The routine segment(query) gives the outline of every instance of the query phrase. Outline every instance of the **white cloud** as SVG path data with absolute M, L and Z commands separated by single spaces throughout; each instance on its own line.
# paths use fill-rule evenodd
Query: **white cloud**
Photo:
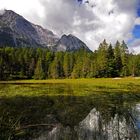
M 135 24 L 136 25 L 140 25 L 140 17 L 138 17 L 137 19 L 136 17 Z
M 140 53 L 140 39 L 134 39 L 134 41 L 133 39 L 131 43 L 129 43 L 129 47 L 131 51 L 132 49 L 132 53 L 133 52 L 136 54 Z
M 4 9 L 13 10 L 19 14 L 23 16 L 29 20 L 38 24 L 41 24 L 42 22 L 42 20 L 41 20 L 43 17 L 44 13 L 43 9 L 44 9 L 41 3 L 40 4 L 40 0 L 0 0 L 0 9 Z
M 5 12 L 5 10 L 3 9 L 0 10 L 0 15 L 3 15 Z
M 130 47 L 136 48 L 140 47 L 140 39 L 135 39 L 131 44 L 130 42 Z
M 67 34 L 71 33 L 77 36 L 81 39 L 86 42 L 86 43 L 92 50 L 96 49 L 101 41 L 105 38 L 110 42 L 115 43 L 117 39 L 118 40 L 125 40 L 125 41 L 129 40 L 132 35 L 132 30 L 135 24 L 137 0 L 124 0 L 126 1 L 118 0 L 106 0 L 108 1 L 102 0 L 89 0 L 90 4 L 85 4 L 80 6 L 76 5 L 76 1 L 74 0 L 58 0 L 54 0 L 50 2 L 47 0 L 42 0 L 43 6 L 44 4 L 44 9 L 46 9 L 46 19 L 44 19 L 44 25 L 49 28 L 50 28 L 60 35 L 64 33 L 68 33 Z
M 110 42 L 114 43 L 117 40 L 129 40 L 132 36 L 132 30 L 134 26 L 138 21 L 136 14 L 136 9 L 138 0 L 89 0 L 90 4 L 84 4 L 80 5 L 74 0 L 26 0 L 22 1 L 16 0 L 0 0 L 0 9 L 5 8 L 14 10 L 28 19 L 35 23 L 43 25 L 46 28 L 53 30 L 56 34 L 61 35 L 64 33 L 69 34 L 74 34 L 85 42 L 92 50 L 96 49 L 101 41 L 105 38 Z

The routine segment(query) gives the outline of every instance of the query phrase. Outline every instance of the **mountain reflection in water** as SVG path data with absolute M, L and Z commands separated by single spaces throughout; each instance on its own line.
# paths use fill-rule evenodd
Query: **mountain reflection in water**
M 92 109 L 89 113 L 83 120 L 79 122 L 79 124 L 72 127 L 68 126 L 63 126 L 63 124 L 60 124 L 55 127 L 50 131 L 46 133 L 44 133 L 37 139 L 35 140 L 64 140 L 62 139 L 71 140 L 140 140 L 140 104 L 136 104 L 135 106 L 125 106 L 125 105 L 124 101 L 119 107 L 119 104 L 117 104 L 109 106 L 108 110 L 103 110 L 107 108 L 103 108 L 102 102 L 97 104 L 98 112 L 96 108 Z M 97 102 L 93 102 L 95 103 L 94 106 Z M 97 101 L 98 103 L 98 99 L 97 97 Z
M 64 127 L 61 125 L 59 125 L 55 127 L 49 132 L 43 134 L 37 139 L 35 140 L 59 140 L 63 139 L 70 140 L 138 140 L 140 139 L 139 134 L 139 128 L 136 126 L 137 124 L 138 123 L 133 120 L 139 118 L 132 118 L 131 114 L 127 114 L 129 115 L 124 117 L 117 114 L 113 117 L 107 122 L 104 121 L 100 113 L 94 108 L 93 108 L 83 121 L 80 122 L 78 126 L 76 126 L 72 129 L 69 127 Z M 137 110 L 140 108 L 135 108 L 140 117 L 140 110 Z
M 0 128 L 2 130 L 0 133 L 0 138 L 8 135 L 9 131 L 6 127 L 8 120 L 11 124 L 11 120 L 15 123 L 20 117 L 17 127 L 21 130 L 18 134 L 11 136 L 12 140 L 140 140 L 140 95 L 131 93 L 93 93 L 88 96 L 88 94 L 83 96 L 74 96 L 72 92 L 80 90 L 70 86 L 62 85 L 39 85 L 40 89 L 36 89 L 35 85 L 12 85 L 12 89 L 18 90 L 14 92 L 19 92 L 21 87 L 26 91 L 33 90 L 33 94 L 37 90 L 41 92 L 41 96 L 21 96 L 19 93 L 19 96 L 12 96 L 9 98 L 2 96 L 0 99 L 0 118 L 4 118 L 4 122 L 0 121 L 0 125 L 4 128 Z M 4 87 L 1 86 L 0 91 L 1 94 L 8 94 L 8 91 L 11 95 L 11 85 L 4 85 Z M 25 127 L 36 124 L 48 124 L 48 126 Z M 67 92 L 72 94 L 66 96 L 62 94 Z M 47 90 L 50 94 L 52 92 L 51 96 L 47 96 Z M 3 112 L 9 114 L 5 117 Z M 80 91 L 80 92 L 84 92 L 84 88 Z M 60 93 L 60 95 L 55 96 L 55 94 Z

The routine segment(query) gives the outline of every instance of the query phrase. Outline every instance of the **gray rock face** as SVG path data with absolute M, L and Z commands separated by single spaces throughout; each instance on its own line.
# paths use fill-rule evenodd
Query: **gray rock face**
M 82 48 L 88 51 L 90 51 L 88 47 L 87 48 L 86 44 L 81 41 L 81 40 L 74 36 L 70 34 L 71 35 L 65 36 L 67 35 L 63 35 L 60 40 L 59 40 L 57 44 L 57 49 L 56 47 L 57 51 L 74 51 L 78 50 Z
M 41 26 L 35 25 L 31 23 L 21 16 L 10 10 L 5 10 L 5 12 L 4 13 L 0 15 L 0 45 L 20 46 L 38 46 L 47 47 L 47 46 L 56 44 L 56 43 L 58 40 L 57 36 L 53 34 L 54 33 L 46 29 L 43 29 Z

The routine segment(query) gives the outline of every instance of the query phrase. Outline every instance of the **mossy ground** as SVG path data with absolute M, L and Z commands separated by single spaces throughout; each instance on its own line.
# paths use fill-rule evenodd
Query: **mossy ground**
M 84 79 L 61 79 L 41 80 L 28 80 L 8 81 L 1 81 L 0 84 L 1 86 L 7 84 L 5 85 L 9 85 L 9 89 L 8 94 L 2 94 L 3 90 L 1 91 L 0 89 L 0 96 L 14 96 L 18 95 L 27 96 L 37 96 L 46 94 L 47 95 L 67 95 L 72 94 L 76 96 L 79 96 L 91 94 L 94 92 L 98 93 L 101 92 L 115 92 L 113 93 L 120 92 L 124 92 L 139 93 L 140 91 L 140 78 L 136 77 L 138 78 L 129 77 L 131 78 L 104 78 Z M 76 91 L 75 89 L 76 87 Z

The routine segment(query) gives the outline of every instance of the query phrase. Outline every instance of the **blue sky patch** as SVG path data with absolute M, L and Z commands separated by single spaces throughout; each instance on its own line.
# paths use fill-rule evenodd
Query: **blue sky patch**
M 137 11 L 137 14 L 140 18 L 140 4 L 139 7 Z
M 136 25 L 133 30 L 133 34 L 134 38 L 140 38 L 140 25 Z

